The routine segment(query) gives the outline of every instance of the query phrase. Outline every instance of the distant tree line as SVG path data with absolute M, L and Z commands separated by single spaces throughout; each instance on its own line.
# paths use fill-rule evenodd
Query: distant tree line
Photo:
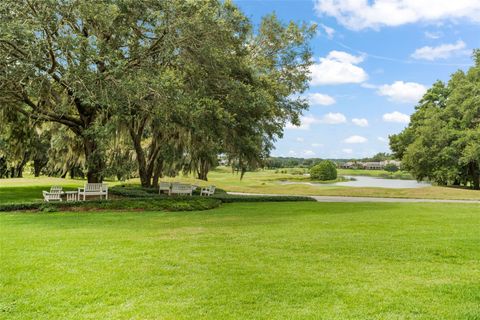
M 394 155 L 387 153 L 378 153 L 373 156 L 361 159 L 333 159 L 311 158 L 283 157 L 272 157 L 268 158 L 265 162 L 265 167 L 270 169 L 287 168 L 292 168 L 296 167 L 303 168 L 310 168 L 324 160 L 330 160 L 338 165 L 349 161 L 359 161 L 366 162 L 370 161 L 374 162 L 388 160 L 394 160 Z
M 461 70 L 454 73 L 448 82 L 437 81 L 425 94 L 416 107 L 410 123 L 407 128 L 400 133 L 390 137 L 390 145 L 394 155 L 402 160 L 402 167 L 410 171 L 418 180 L 427 179 L 443 186 L 456 185 L 468 186 L 477 190 L 480 189 L 480 50 L 475 50 L 474 55 L 474 65 L 465 72 Z
M 382 153 L 378 153 L 371 157 L 368 157 L 360 159 L 360 161 L 365 162 L 379 162 L 389 160 L 395 160 L 395 159 L 394 155 L 389 153 L 381 152 Z
M 264 17 L 257 29 L 231 1 L 209 0 L 204 1 L 160 0 L 112 1 L 29 1 L 3 0 L 0 4 L 0 177 L 21 177 L 27 164 L 31 164 L 35 175 L 45 174 L 58 176 L 85 177 L 91 182 L 98 182 L 107 177 L 125 178 L 139 176 L 143 186 L 156 185 L 162 176 L 188 172 L 206 180 L 220 153 L 243 174 L 247 169 L 261 167 L 288 122 L 298 124 L 300 115 L 307 107 L 307 102 L 298 96 L 308 88 L 308 67 L 312 64 L 309 40 L 315 33 L 315 26 L 281 23 L 274 14 Z
M 323 160 L 319 158 L 306 158 L 284 157 L 269 157 L 265 162 L 265 168 L 271 169 L 288 168 L 296 168 L 294 167 L 303 168 L 309 168 Z

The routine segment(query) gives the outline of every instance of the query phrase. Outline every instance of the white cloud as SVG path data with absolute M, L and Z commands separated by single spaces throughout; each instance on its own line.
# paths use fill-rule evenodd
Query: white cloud
M 387 142 L 388 140 L 386 138 L 382 137 L 377 137 L 377 140 L 381 142 Z
M 352 123 L 358 126 L 363 127 L 368 127 L 368 120 L 364 118 L 353 118 L 352 121 Z
M 339 51 L 333 50 L 327 55 L 326 59 L 336 60 L 340 62 L 344 62 L 354 64 L 358 64 L 364 61 L 365 55 L 355 56 L 343 51 Z
M 405 123 L 409 123 L 410 119 L 410 116 L 399 112 L 397 111 L 395 111 L 391 113 L 387 113 L 383 115 L 383 120 L 386 122 Z
M 368 139 L 362 136 L 354 135 L 345 139 L 343 142 L 350 144 L 355 144 L 364 143 L 368 141 Z
M 297 154 L 295 151 L 291 150 L 288 152 L 289 157 L 290 156 L 296 156 Z
M 345 123 L 347 122 L 346 116 L 341 113 L 327 113 L 320 118 L 316 118 L 312 116 L 304 116 L 300 117 L 300 122 L 301 122 L 300 126 L 295 126 L 290 123 L 287 124 L 286 129 L 299 130 L 309 130 L 313 124 L 333 124 L 331 125 Z M 304 138 L 297 138 L 297 142 L 300 139 Z
M 325 145 L 317 143 L 312 143 L 311 146 L 314 147 L 322 147 Z
M 383 85 L 378 88 L 377 93 L 382 96 L 387 96 L 390 100 L 394 101 L 405 102 L 418 102 L 425 93 L 427 89 L 424 85 L 413 82 L 409 82 L 397 81 L 390 85 Z
M 328 95 L 319 93 L 311 93 L 307 95 L 307 97 L 308 101 L 311 106 L 319 106 L 317 105 L 326 106 L 331 105 L 336 103 L 335 99 L 332 97 Z
M 353 150 L 349 148 L 344 148 L 346 149 L 342 149 L 342 152 L 346 154 L 352 154 L 353 152 Z
M 287 129 L 308 130 L 310 129 L 310 126 L 318 121 L 317 119 L 311 116 L 301 116 L 300 119 L 300 126 L 296 126 L 290 123 L 286 126 Z
M 325 33 L 328 39 L 332 39 L 334 35 L 335 31 L 334 29 L 330 27 L 323 24 L 320 24 L 321 27 Z
M 369 83 L 362 83 L 360 86 L 364 88 L 371 89 L 378 89 L 379 87 L 380 86 Z
M 442 37 L 443 35 L 443 33 L 441 32 L 432 32 L 426 31 L 424 34 L 426 38 L 433 39 L 438 39 Z
M 398 26 L 417 22 L 436 23 L 447 20 L 469 20 L 475 22 L 480 22 L 480 1 L 476 0 L 370 0 L 315 0 L 315 9 L 318 15 L 322 16 L 325 15 L 335 17 L 338 22 L 351 29 L 358 30 L 369 28 L 377 29 L 384 26 Z
M 322 118 L 318 120 L 319 123 L 328 124 L 338 124 L 345 123 L 347 120 L 345 116 L 341 113 L 327 113 L 329 114 L 325 114 Z
M 304 150 L 303 153 L 304 156 L 314 156 L 315 154 L 315 152 L 311 150 Z
M 447 59 L 454 55 L 458 55 L 458 54 L 462 55 L 471 53 L 467 50 L 464 50 L 466 46 L 465 42 L 460 40 L 453 44 L 444 44 L 434 47 L 426 46 L 415 50 L 415 52 L 410 56 L 415 59 L 427 60 L 431 61 L 439 59 Z
M 330 85 L 354 83 L 362 83 L 368 79 L 368 74 L 360 67 L 356 65 L 360 63 L 364 60 L 364 56 L 355 56 L 342 51 L 331 51 L 326 57 L 320 58 L 319 63 L 315 63 L 310 67 L 311 85 Z
M 302 137 L 297 137 L 296 140 L 298 142 L 304 142 L 304 138 Z

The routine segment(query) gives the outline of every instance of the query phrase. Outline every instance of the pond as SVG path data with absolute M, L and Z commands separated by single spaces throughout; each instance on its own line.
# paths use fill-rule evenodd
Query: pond
M 303 182 L 283 181 L 282 184 L 305 184 L 317 186 L 333 186 L 356 187 L 369 187 L 392 188 L 415 188 L 428 187 L 432 184 L 425 182 L 418 182 L 414 180 L 387 179 L 383 178 L 377 178 L 365 176 L 345 176 L 346 179 L 355 179 L 350 181 L 331 183 L 330 184 L 310 182 Z

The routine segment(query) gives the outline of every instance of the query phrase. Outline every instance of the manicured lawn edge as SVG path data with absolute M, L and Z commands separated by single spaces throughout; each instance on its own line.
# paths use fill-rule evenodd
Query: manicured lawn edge
M 314 199 L 308 196 L 274 196 L 252 195 L 245 196 L 241 195 L 229 195 L 223 190 L 217 188 L 214 196 L 210 197 L 222 201 L 223 203 L 244 202 L 270 202 L 303 201 L 315 201 Z M 135 185 L 121 185 L 110 188 L 110 192 L 117 196 L 133 198 L 149 198 L 156 199 L 160 198 L 167 199 L 174 199 L 178 197 L 171 198 L 166 195 L 159 195 L 157 188 L 145 188 Z M 199 193 L 197 190 L 194 195 Z
M 178 196 L 170 197 L 166 195 L 159 195 L 155 188 L 142 188 L 138 186 L 119 186 L 110 188 L 110 193 L 117 198 L 109 200 L 96 200 L 72 202 L 51 202 L 47 203 L 43 202 L 23 203 L 0 204 L 0 212 L 25 211 L 50 212 L 65 211 L 92 211 L 119 210 L 126 211 L 130 210 L 149 211 L 198 211 L 216 208 L 223 203 L 246 202 L 282 202 L 305 201 L 316 201 L 309 196 L 248 196 L 228 195 L 225 191 L 219 190 L 213 197 L 187 196 Z
M 68 211 L 123 210 L 128 211 L 136 210 L 147 211 L 197 211 L 213 209 L 221 205 L 221 200 L 210 198 L 201 198 L 197 197 L 191 198 L 180 197 L 175 199 L 157 199 L 153 198 L 145 199 L 133 199 L 99 200 L 80 202 L 53 202 L 45 203 L 41 202 L 35 203 L 29 203 L 7 204 L 0 205 L 0 212 L 23 211 L 38 211 L 45 212 Z

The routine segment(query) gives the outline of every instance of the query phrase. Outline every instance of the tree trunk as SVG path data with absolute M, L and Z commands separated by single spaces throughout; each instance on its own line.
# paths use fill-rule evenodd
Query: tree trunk
M 131 137 L 135 152 L 136 152 L 140 178 L 142 187 L 152 187 L 152 177 L 154 174 L 154 170 L 159 150 L 159 149 L 155 141 L 152 141 L 148 155 L 148 159 L 147 157 L 141 143 L 146 121 L 147 118 L 144 118 L 136 131 L 135 129 L 135 125 L 136 124 L 132 123 L 129 128 L 129 132 Z
M 152 186 L 156 188 L 160 187 L 159 186 L 159 179 L 163 177 L 163 161 L 162 159 L 158 159 L 156 163 L 156 164 L 154 172 Z
M 478 165 L 476 162 L 472 162 L 470 165 L 471 171 L 472 180 L 473 184 L 473 189 L 476 190 L 480 190 L 480 168 L 479 170 Z
M 138 162 L 139 174 L 142 187 L 150 187 L 151 185 L 151 176 L 148 176 L 147 171 L 147 165 L 144 151 L 141 144 L 141 137 L 134 132 L 133 128 L 129 128 L 130 134 L 136 155 L 137 161 Z
M 30 153 L 28 152 L 27 151 L 24 155 L 22 160 L 17 166 L 14 170 L 14 177 L 19 178 L 23 178 L 23 174 L 24 168 L 28 161 L 30 157 Z
M 96 142 L 93 138 L 83 136 L 84 144 L 84 148 L 85 156 L 87 167 L 87 179 L 89 183 L 100 183 L 103 181 L 103 177 L 102 172 L 104 168 L 104 162 L 99 152 L 100 151 Z
M 208 160 L 200 160 L 199 164 L 199 168 L 197 170 L 197 175 L 198 179 L 206 181 L 208 181 L 208 178 L 207 178 L 210 167 Z
M 39 177 L 43 168 L 46 166 L 47 162 L 48 161 L 43 161 L 40 159 L 34 159 L 33 163 L 34 171 L 34 175 L 35 177 Z
M 474 190 L 480 190 L 480 174 L 478 170 L 478 168 L 472 176 L 473 176 L 473 186 Z

